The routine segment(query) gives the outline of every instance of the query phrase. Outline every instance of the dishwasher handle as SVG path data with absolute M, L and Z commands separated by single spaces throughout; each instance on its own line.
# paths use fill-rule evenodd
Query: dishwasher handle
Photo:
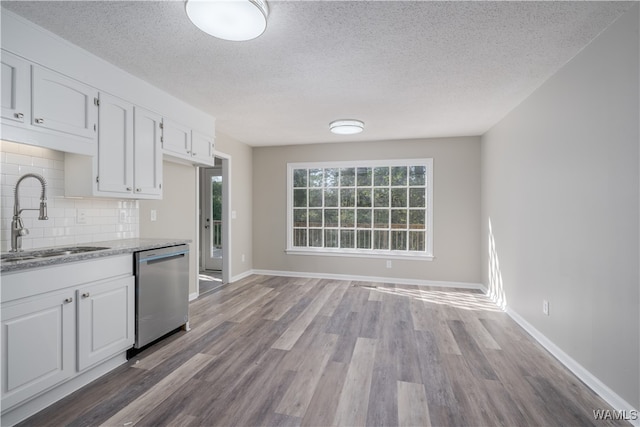
M 158 255 L 151 255 L 147 257 L 140 257 L 138 260 L 139 263 L 152 263 L 168 261 L 172 259 L 181 258 L 185 256 L 190 252 L 187 249 L 186 251 L 176 252 Z

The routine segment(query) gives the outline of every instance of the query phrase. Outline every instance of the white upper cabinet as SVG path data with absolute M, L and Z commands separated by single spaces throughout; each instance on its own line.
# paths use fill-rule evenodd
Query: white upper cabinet
M 161 198 L 162 194 L 162 152 L 161 148 L 162 128 L 162 117 L 158 114 L 151 112 L 140 107 L 134 107 L 134 157 L 135 161 L 134 176 L 134 191 L 137 198 Z
M 70 196 L 96 196 L 117 198 L 160 199 L 162 194 L 161 116 L 106 93 L 101 93 L 99 102 L 98 141 L 98 156 L 89 156 L 70 154 L 65 155 L 65 195 Z
M 1 56 L 2 139 L 34 145 L 61 151 L 95 156 L 97 148 L 97 108 L 95 104 L 98 91 L 71 78 L 39 66 L 3 50 Z
M 3 51 L 0 59 L 1 65 L 1 86 L 0 90 L 1 102 L 1 118 L 10 122 L 23 123 L 30 123 L 31 119 L 30 112 L 30 64 L 26 61 L 12 54 Z
M 134 108 L 132 104 L 107 94 L 101 93 L 99 107 L 98 155 L 97 159 L 98 163 L 97 188 L 99 192 L 131 194 L 133 190 L 134 182 L 133 170 L 134 166 L 134 135 L 133 114 Z
M 58 73 L 39 67 L 33 66 L 32 76 L 33 80 L 32 87 L 32 125 L 43 128 L 89 139 L 95 139 L 96 127 L 96 110 L 95 106 L 98 95 L 97 90 Z
M 215 162 L 214 155 L 214 141 L 213 137 L 208 136 L 196 131 L 192 131 L 192 157 L 203 163 L 207 164 Z
M 162 148 L 167 152 L 174 153 L 182 157 L 189 158 L 191 157 L 191 129 L 184 125 L 180 124 L 168 119 L 164 118 L 163 123 Z
M 199 165 L 206 165 L 213 166 L 215 162 L 214 155 L 214 138 L 195 131 L 186 126 L 165 118 L 163 120 L 163 141 L 162 145 L 164 152 L 171 159 Z

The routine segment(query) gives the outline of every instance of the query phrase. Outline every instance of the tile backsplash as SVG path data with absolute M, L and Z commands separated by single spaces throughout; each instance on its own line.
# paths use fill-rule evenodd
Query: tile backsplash
M 42 175 L 47 183 L 48 220 L 39 221 L 37 210 L 27 210 L 22 212 L 23 223 L 30 233 L 22 238 L 22 248 L 27 249 L 64 245 L 85 244 L 100 241 L 139 237 L 139 206 L 137 200 L 121 200 L 94 198 L 64 198 L 64 153 L 48 149 L 4 141 L 0 141 L 1 211 L 0 242 L 0 251 L 5 252 L 10 250 L 11 222 L 13 215 L 15 183 L 24 173 L 34 173 Z M 20 183 L 20 208 L 39 208 L 40 188 L 39 180 L 28 178 Z

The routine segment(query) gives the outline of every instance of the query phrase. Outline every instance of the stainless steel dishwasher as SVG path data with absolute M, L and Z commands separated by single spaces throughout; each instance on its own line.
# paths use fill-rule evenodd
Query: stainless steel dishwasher
M 136 332 L 134 349 L 139 349 L 168 333 L 184 325 L 188 328 L 189 249 L 187 244 L 135 252 L 136 292 Z

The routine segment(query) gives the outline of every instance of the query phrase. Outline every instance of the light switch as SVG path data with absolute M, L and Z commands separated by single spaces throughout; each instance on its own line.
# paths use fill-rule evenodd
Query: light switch
M 157 211 L 154 209 L 153 208 L 150 212 L 150 220 L 152 221 L 156 221 L 157 219 Z
M 236 211 L 234 210 L 233 210 L 231 215 L 232 219 L 236 219 L 237 217 Z

